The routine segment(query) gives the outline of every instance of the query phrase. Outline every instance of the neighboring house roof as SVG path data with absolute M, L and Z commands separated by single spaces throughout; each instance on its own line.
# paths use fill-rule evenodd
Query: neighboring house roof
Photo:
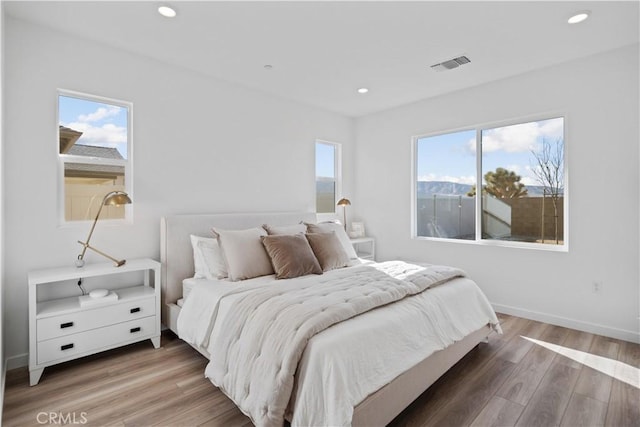
M 65 163 L 65 177 L 101 178 L 102 179 L 115 179 L 119 176 L 123 176 L 125 171 L 124 166 L 108 165 L 102 165 L 82 163 Z M 108 147 L 91 146 L 87 145 L 76 144 L 68 150 L 66 154 L 81 156 L 114 159 L 124 159 L 116 148 Z
M 60 124 L 59 128 L 59 134 L 60 154 L 66 154 L 70 148 L 72 148 L 76 142 L 83 133 L 61 125 Z
M 59 126 L 60 142 L 60 153 L 64 154 L 87 157 L 123 160 L 122 156 L 116 148 L 78 144 L 76 143 L 83 133 L 61 125 Z M 124 176 L 124 167 L 113 165 L 102 165 L 82 163 L 70 163 L 68 162 L 64 164 L 65 170 L 65 177 L 97 178 L 106 179 L 115 179 L 119 176 Z
M 89 145 L 76 144 L 69 148 L 66 154 L 82 156 L 115 159 L 123 159 L 122 155 L 119 152 L 116 148 L 110 147 L 91 146 Z
M 102 165 L 75 163 L 65 163 L 65 177 L 99 178 L 106 179 L 115 179 L 119 176 L 123 176 L 125 168 L 122 166 Z

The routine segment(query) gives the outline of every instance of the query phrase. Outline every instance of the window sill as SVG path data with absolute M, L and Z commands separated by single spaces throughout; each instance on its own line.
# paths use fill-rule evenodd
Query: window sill
M 479 240 L 451 239 L 453 238 L 439 238 L 420 236 L 413 236 L 412 239 L 415 240 L 450 243 L 472 245 L 490 247 L 498 247 L 522 249 L 553 252 L 569 252 L 568 245 L 566 242 L 562 245 L 523 242 L 500 240 L 491 240 L 487 239 Z

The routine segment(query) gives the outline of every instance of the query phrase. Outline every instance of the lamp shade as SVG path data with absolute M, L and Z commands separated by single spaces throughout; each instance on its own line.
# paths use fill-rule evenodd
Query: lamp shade
M 107 206 L 111 205 L 112 206 L 124 205 L 133 203 L 127 193 L 120 191 L 115 191 L 110 193 L 105 197 L 103 201 L 103 205 Z
M 341 198 L 337 203 L 337 206 L 342 206 L 343 208 L 343 220 L 345 232 L 347 229 L 347 225 L 346 210 L 346 206 L 351 205 L 351 203 L 349 199 L 345 198 Z

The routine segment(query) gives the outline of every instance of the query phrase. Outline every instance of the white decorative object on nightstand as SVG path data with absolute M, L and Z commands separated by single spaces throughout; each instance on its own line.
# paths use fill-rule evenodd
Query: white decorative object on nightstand
M 361 237 L 359 238 L 351 238 L 350 240 L 359 258 L 371 260 L 375 260 L 375 242 L 374 238 L 370 237 Z
M 128 260 L 122 267 L 116 267 L 111 263 L 90 264 L 80 268 L 74 267 L 60 268 L 32 271 L 28 273 L 29 295 L 29 361 L 30 385 L 37 385 L 45 367 L 139 341 L 150 339 L 156 349 L 160 347 L 160 285 L 161 263 L 151 259 Z M 110 298 L 106 296 L 94 303 L 81 305 L 79 296 L 38 301 L 38 288 L 44 286 L 53 286 L 59 282 L 134 272 L 144 272 L 144 283 L 133 287 L 111 289 L 110 294 L 116 293 L 117 297 Z

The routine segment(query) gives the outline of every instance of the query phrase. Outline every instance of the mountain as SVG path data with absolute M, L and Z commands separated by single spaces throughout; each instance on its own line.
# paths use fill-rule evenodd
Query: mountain
M 428 197 L 435 194 L 442 195 L 466 195 L 471 189 L 473 185 L 441 181 L 417 181 L 417 191 L 418 197 Z
M 466 195 L 471 189 L 473 185 L 465 184 L 461 184 L 452 182 L 440 181 L 417 181 L 417 193 L 419 198 L 430 197 L 435 194 L 440 195 Z M 535 186 L 527 185 L 526 188 L 530 197 L 539 197 L 543 195 L 543 186 Z
M 316 193 L 329 193 L 333 194 L 335 191 L 335 178 L 320 177 L 316 177 Z

